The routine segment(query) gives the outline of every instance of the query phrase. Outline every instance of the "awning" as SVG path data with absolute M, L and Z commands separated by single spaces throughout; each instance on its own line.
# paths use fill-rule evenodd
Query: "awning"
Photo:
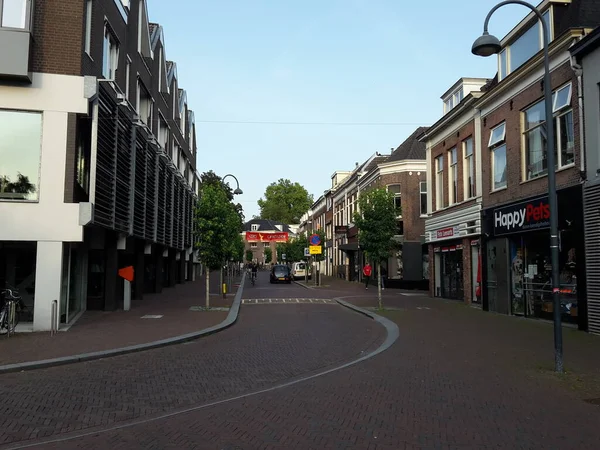
M 359 249 L 359 247 L 358 243 L 346 243 L 348 244 L 343 244 L 338 246 L 338 249 L 343 251 L 345 252 L 354 251 L 358 251 Z

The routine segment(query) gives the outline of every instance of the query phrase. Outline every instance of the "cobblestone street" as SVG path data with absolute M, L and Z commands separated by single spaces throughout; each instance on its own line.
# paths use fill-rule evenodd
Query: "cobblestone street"
M 387 310 L 380 313 L 399 326 L 399 339 L 387 350 L 361 362 L 331 371 L 375 350 L 385 341 L 386 329 L 377 322 L 332 301 L 336 296 L 368 308 L 376 301 L 375 291 L 326 288 L 311 290 L 298 285 L 270 286 L 264 272 L 255 286 L 244 286 L 239 321 L 229 329 L 187 344 L 62 367 L 2 375 L 1 448 L 94 449 L 576 449 L 595 449 L 600 439 L 600 408 L 584 400 L 597 393 L 575 389 L 569 378 L 559 379 L 546 369 L 551 359 L 551 325 L 494 315 L 420 294 L 386 290 Z M 597 337 L 565 330 L 566 367 L 582 375 L 595 373 L 597 363 L 571 356 L 575 348 L 593 355 L 599 345 Z

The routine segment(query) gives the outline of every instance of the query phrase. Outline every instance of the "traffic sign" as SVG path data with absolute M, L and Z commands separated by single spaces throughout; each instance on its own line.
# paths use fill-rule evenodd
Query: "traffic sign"
M 282 260 L 286 260 L 286 254 L 282 254 Z
M 310 256 L 310 251 L 308 247 L 304 248 L 304 256 Z
M 318 246 L 321 244 L 321 240 L 318 234 L 312 234 L 310 237 L 310 245 L 313 246 Z
M 311 245 L 310 248 L 310 254 L 313 255 L 318 255 L 322 254 L 322 246 L 318 245 Z

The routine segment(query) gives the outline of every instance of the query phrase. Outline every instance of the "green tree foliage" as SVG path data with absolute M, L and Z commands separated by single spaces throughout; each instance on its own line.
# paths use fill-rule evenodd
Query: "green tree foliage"
M 359 200 L 359 211 L 354 214 L 354 221 L 359 230 L 359 240 L 361 248 L 365 251 L 368 259 L 372 261 L 377 265 L 378 281 L 378 291 L 379 307 L 382 308 L 381 283 L 381 262 L 389 257 L 391 251 L 395 246 L 392 239 L 396 232 L 397 227 L 396 220 L 401 211 L 395 207 L 394 202 L 393 194 L 383 188 L 379 188 L 361 193 Z
M 251 250 L 247 250 L 245 254 L 247 263 L 248 262 L 251 262 L 253 259 L 253 252 Z
M 308 236 L 313 233 L 309 231 L 309 235 L 305 233 L 301 234 L 285 243 L 280 243 L 277 247 L 278 259 L 281 260 L 281 255 L 286 253 L 286 262 L 294 262 L 306 260 L 308 259 L 304 255 L 304 248 L 310 247 Z M 321 230 L 315 230 L 314 233 L 320 236 L 321 240 L 321 246 L 324 246 L 326 238 L 325 233 Z M 323 261 L 323 254 L 319 255 L 312 255 L 315 261 Z
M 260 208 L 260 218 L 278 221 L 287 224 L 298 223 L 302 215 L 309 209 L 313 202 L 313 196 L 309 194 L 305 188 L 297 182 L 293 183 L 287 179 L 280 179 L 276 182 L 273 182 L 267 187 L 263 198 L 258 200 L 258 205 Z
M 231 188 L 222 178 L 211 170 L 206 172 L 205 172 L 200 175 L 200 191 L 202 191 L 203 187 L 210 185 L 220 187 L 225 191 L 229 200 L 233 202 L 234 198 L 233 190 Z M 243 212 L 242 204 L 238 203 L 234 205 L 243 223 L 245 219 Z
M 242 221 L 234 205 L 230 200 L 225 189 L 221 186 L 214 184 L 206 184 L 202 188 L 196 210 L 196 217 L 197 247 L 199 255 L 199 259 L 206 267 L 207 290 L 206 295 L 206 306 L 209 307 L 209 288 L 208 283 L 210 270 L 220 270 L 225 262 L 232 257 L 236 258 L 240 251 L 240 233 L 242 229 Z
M 265 257 L 265 264 L 267 264 L 271 263 L 273 254 L 272 250 L 270 247 L 266 247 L 264 251 Z

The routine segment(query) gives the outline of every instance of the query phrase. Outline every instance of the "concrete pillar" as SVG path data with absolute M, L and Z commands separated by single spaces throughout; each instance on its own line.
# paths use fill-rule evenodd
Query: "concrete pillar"
M 63 269 L 63 243 L 54 241 L 40 241 L 37 243 L 35 293 L 34 302 L 34 312 L 33 327 L 34 331 L 47 331 L 51 330 L 52 300 L 61 301 L 62 267 Z M 61 304 L 57 304 L 57 320 L 60 320 L 59 312 Z
M 118 278 L 118 260 L 117 237 L 107 232 L 105 243 L 105 275 L 104 310 L 109 311 L 115 310 L 123 296 L 122 289 L 118 291 L 118 287 L 120 284 Z
M 186 251 L 181 251 L 180 253 L 179 251 L 180 258 L 177 262 L 179 266 L 178 274 L 179 276 L 178 283 L 182 284 L 185 283 L 187 277 L 186 276 L 186 271 L 187 267 L 186 262 Z
M 167 283 L 168 287 L 174 287 L 177 281 L 177 269 L 176 252 L 173 250 L 169 250 L 168 255 L 166 259 L 168 272 L 168 281 Z
M 155 269 L 154 288 L 154 292 L 158 293 L 162 292 L 163 282 L 163 275 L 164 259 L 163 254 L 162 247 L 156 245 L 154 254 L 155 260 Z
M 134 262 L 134 292 L 133 299 L 138 300 L 142 300 L 144 291 L 145 281 L 145 246 L 143 242 L 140 244 L 136 245 L 135 249 Z

